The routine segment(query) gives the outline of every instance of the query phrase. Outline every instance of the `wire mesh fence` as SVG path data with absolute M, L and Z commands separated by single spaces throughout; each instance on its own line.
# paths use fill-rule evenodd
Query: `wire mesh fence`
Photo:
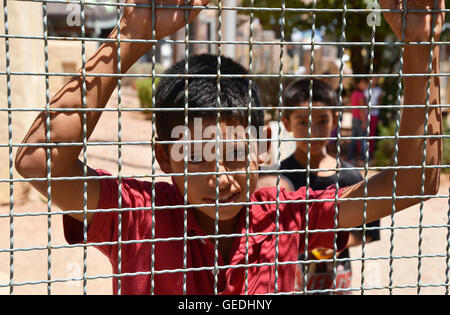
M 183 294 L 448 294 L 450 274 L 450 216 L 448 166 L 448 122 L 443 119 L 444 133 L 436 131 L 435 111 L 448 112 L 449 70 L 448 19 L 444 19 L 442 35 L 436 39 L 433 30 L 427 40 L 405 41 L 408 14 L 431 14 L 430 25 L 439 24 L 439 16 L 449 10 L 438 6 L 439 1 L 426 8 L 407 7 L 416 1 L 402 1 L 403 8 L 384 8 L 376 1 L 237 1 L 123 1 L 3 0 L 0 40 L 0 96 L 2 168 L 0 182 L 2 189 L 0 256 L 0 292 L 8 294 L 110 293 Z M 401 112 L 423 110 L 422 134 L 405 134 L 402 128 Z M 344 227 L 338 220 L 342 202 L 353 205 L 361 214 L 361 224 Z M 424 77 L 424 100 L 405 104 L 407 83 Z M 421 140 L 416 164 L 402 164 L 408 155 L 402 142 Z M 373 193 L 380 174 L 390 174 L 390 195 Z M 400 14 L 400 37 L 396 39 L 383 14 Z M 377 222 L 370 213 L 372 206 L 389 203 L 388 215 Z M 430 143 L 444 142 L 442 163 L 430 158 Z M 433 172 L 441 173 L 439 191 L 430 194 L 426 182 Z M 420 172 L 415 190 L 405 193 L 405 175 Z M 409 47 L 427 50 L 426 60 L 407 60 Z M 346 187 L 360 182 L 361 196 L 344 195 Z M 148 27 L 142 37 L 129 37 L 133 26 Z M 412 209 L 393 215 L 407 200 L 416 200 Z M 405 71 L 412 63 L 423 64 L 423 71 Z M 316 188 L 323 179 L 332 180 L 333 187 Z M 435 86 L 440 81 L 441 102 L 436 102 Z M 365 103 L 352 103 L 358 89 Z M 436 71 L 436 52 L 440 53 L 440 72 Z M 290 96 L 298 81 L 303 84 L 300 90 Z M 381 133 L 382 127 L 391 127 L 391 133 Z M 128 11 L 130 24 L 121 22 Z M 332 93 L 330 98 L 319 99 L 320 94 Z M 356 135 L 357 115 L 362 123 Z M 264 150 L 263 162 L 257 157 Z

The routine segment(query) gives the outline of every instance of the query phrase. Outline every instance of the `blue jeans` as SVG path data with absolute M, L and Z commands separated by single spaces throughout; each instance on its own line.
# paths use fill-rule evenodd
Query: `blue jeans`
M 350 160 L 354 160 L 356 156 L 358 148 L 358 143 L 360 143 L 360 147 L 361 151 L 359 157 L 360 155 L 361 160 L 365 160 L 365 151 L 366 141 L 364 140 L 353 139 L 350 143 L 348 155 L 348 159 Z M 366 135 L 366 130 L 363 130 L 362 123 L 361 119 L 353 118 L 352 123 L 352 137 L 365 137 Z

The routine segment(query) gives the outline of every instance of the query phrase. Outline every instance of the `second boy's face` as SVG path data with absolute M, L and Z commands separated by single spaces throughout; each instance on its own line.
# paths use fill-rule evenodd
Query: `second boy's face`
M 190 139 L 203 141 L 184 146 L 177 143 L 169 148 L 170 160 L 163 171 L 182 174 L 187 173 L 187 200 L 190 205 L 209 205 L 196 208 L 213 220 L 216 216 L 216 200 L 219 205 L 219 220 L 224 221 L 234 218 L 243 207 L 242 202 L 247 202 L 247 186 L 250 197 L 255 189 L 258 177 L 255 173 L 248 174 L 247 170 L 256 172 L 262 156 L 258 156 L 258 146 L 256 142 L 250 142 L 250 149 L 245 141 L 247 131 L 241 126 L 230 126 L 224 122 L 220 123 L 220 139 L 226 141 L 218 144 L 215 134 L 217 133 L 217 126 L 215 121 L 207 120 L 202 120 L 200 126 L 198 123 L 189 125 L 189 132 L 186 127 L 184 135 L 189 134 Z M 185 195 L 185 176 L 175 176 L 174 181 L 181 194 Z M 181 132 L 177 138 L 182 139 Z M 199 173 L 213 173 L 211 174 L 197 174 Z M 217 146 L 221 149 L 216 151 Z M 218 196 L 216 188 L 218 186 Z
M 332 132 L 336 125 L 337 119 L 337 115 L 330 109 L 320 108 L 326 104 L 319 102 L 312 104 L 311 123 L 311 132 L 310 137 L 308 136 L 309 122 L 309 110 L 306 103 L 299 105 L 307 108 L 296 109 L 291 111 L 288 117 L 283 117 L 283 122 L 287 130 L 293 133 L 294 138 L 305 139 L 305 140 L 296 141 L 297 149 L 307 154 L 308 148 L 308 143 L 310 143 L 310 154 L 314 155 L 322 153 L 324 147 L 327 145 L 328 141 L 323 138 L 330 138 Z M 311 138 L 316 138 L 316 140 L 307 140 Z
M 368 89 L 369 87 L 369 81 L 364 80 L 360 80 L 362 81 L 359 81 L 358 85 L 358 89 L 362 91 L 364 91 Z

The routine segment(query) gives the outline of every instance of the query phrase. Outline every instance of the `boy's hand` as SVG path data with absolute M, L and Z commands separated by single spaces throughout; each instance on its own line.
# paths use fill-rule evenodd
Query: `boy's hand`
M 152 8 L 150 7 L 143 8 L 133 7 L 125 7 L 124 13 L 121 22 L 121 27 L 124 33 L 125 34 L 134 39 L 152 39 Z M 187 10 L 181 9 L 174 9 L 156 8 L 155 13 L 156 19 L 155 23 L 156 39 L 160 39 L 174 33 L 186 25 L 185 15 Z M 204 6 L 208 4 L 210 0 L 155 0 L 155 5 L 187 6 L 185 5 L 196 6 Z M 152 4 L 152 0 L 127 0 L 127 3 L 132 4 Z M 199 14 L 201 10 L 189 10 L 189 23 Z
M 405 29 L 405 42 L 427 41 L 431 40 L 433 13 L 414 13 L 408 12 L 407 17 L 407 21 Z M 408 10 L 418 10 L 445 9 L 445 0 L 408 0 L 406 6 Z M 387 21 L 400 40 L 402 37 L 402 23 L 403 13 L 392 13 L 388 12 L 383 14 Z M 389 9 L 394 10 L 403 9 L 403 4 L 404 0 L 380 0 L 382 9 Z M 437 14 L 434 26 L 434 35 L 435 41 L 439 39 L 441 34 L 444 20 L 444 12 L 436 13 Z M 433 7 L 435 2 L 437 2 L 437 8 Z

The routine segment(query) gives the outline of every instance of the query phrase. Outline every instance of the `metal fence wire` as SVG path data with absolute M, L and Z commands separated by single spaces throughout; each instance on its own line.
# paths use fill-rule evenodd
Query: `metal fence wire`
M 270 270 L 270 294 L 448 294 L 450 282 L 450 207 L 447 171 L 449 158 L 444 157 L 442 164 L 426 165 L 426 143 L 437 138 L 448 144 L 449 134 L 431 135 L 427 128 L 429 117 L 426 113 L 424 135 L 400 136 L 401 109 L 410 108 L 439 108 L 447 113 L 450 82 L 448 19 L 444 20 L 444 30 L 439 40 L 405 43 L 405 27 L 399 40 L 381 30 L 387 26 L 382 14 L 392 10 L 402 14 L 404 27 L 410 9 L 394 10 L 381 9 L 377 1 L 263 1 L 216 0 L 205 6 L 192 6 L 189 1 L 165 1 L 3 0 L 0 34 L 0 111 L 2 128 L 0 146 L 2 150 L 0 228 L 0 294 L 114 293 L 124 294 L 124 282 L 137 278 L 148 280 L 148 295 L 160 292 L 160 278 L 171 274 L 179 294 L 190 294 L 192 275 L 205 271 L 212 280 L 198 285 L 214 295 L 223 292 L 223 275 L 233 269 L 242 269 L 242 294 L 253 292 L 250 276 L 259 270 Z M 215 112 L 215 127 L 219 135 L 223 115 L 230 110 L 245 112 L 247 125 L 252 127 L 253 112 L 264 110 L 266 123 L 272 127 L 270 156 L 265 168 L 251 170 L 250 147 L 265 140 L 242 140 L 247 148 L 244 170 L 223 170 L 220 161 L 220 144 L 231 142 L 215 136 L 214 170 L 189 169 L 187 154 L 189 145 L 206 144 L 212 141 L 172 141 L 159 139 L 156 133 L 156 115 L 163 112 L 184 113 L 184 126 L 190 126 L 193 113 Z M 351 228 L 338 228 L 338 191 L 344 171 L 354 171 L 362 176 L 364 189 L 363 204 L 363 226 Z M 214 178 L 214 227 L 204 235 L 190 233 L 190 213 L 212 205 L 208 202 L 193 204 L 188 201 L 188 181 L 203 176 Z M 231 204 L 243 207 L 243 229 L 232 233 L 221 233 L 219 215 L 222 205 L 221 176 L 245 176 L 244 199 Z M 338 106 L 320 106 L 321 110 L 337 111 L 335 134 L 315 136 L 313 117 L 314 111 L 313 78 L 330 82 L 336 91 Z M 182 178 L 182 221 L 179 234 L 161 233 L 167 226 L 158 226 L 157 213 L 179 210 L 180 205 L 158 205 L 157 183 L 170 181 Z M 120 20 L 124 10 L 131 7 L 146 7 L 152 14 L 151 39 L 129 39 L 124 37 Z M 194 10 L 203 9 L 197 19 L 173 35 L 157 38 L 155 17 L 159 9 L 182 9 L 187 21 Z M 353 136 L 347 119 L 355 108 L 349 102 L 352 83 L 361 78 L 368 79 L 367 105 L 358 106 L 366 112 L 366 122 L 362 135 Z M 45 151 L 45 175 L 21 177 L 15 170 L 16 151 L 24 148 Z M 184 85 L 184 108 L 155 108 L 157 85 L 163 80 L 181 79 Z M 91 181 L 117 181 L 117 208 L 90 209 L 88 192 Z M 190 107 L 190 80 L 200 77 L 215 80 L 216 106 L 201 109 Z M 117 214 L 117 231 L 113 240 L 98 242 L 89 240 L 88 215 Z M 183 171 L 164 173 L 157 160 L 157 145 L 181 144 L 184 148 Z M 88 107 L 89 83 L 97 77 L 118 80 L 107 107 Z M 247 105 L 231 108 L 222 105 L 224 79 L 248 79 Z M 74 176 L 54 175 L 52 158 L 61 150 L 80 150 L 81 174 Z M 409 46 L 430 46 L 428 73 L 403 73 L 405 48 Z M 53 115 L 68 117 L 75 112 L 79 114 L 82 130 L 73 140 L 52 140 Z M 52 197 L 58 186 L 66 182 L 83 182 L 79 208 L 60 210 Z M 116 44 L 115 73 L 89 72 L 87 64 L 101 44 Z M 428 77 L 426 104 L 403 105 L 404 79 L 413 77 Z M 424 139 L 423 152 L 410 152 L 423 158 L 421 165 L 398 166 L 399 141 L 414 138 Z M 334 203 L 334 227 L 315 230 L 308 228 L 313 203 Z M 418 169 L 422 171 L 420 195 L 398 195 L 397 172 L 405 169 Z M 123 201 L 130 196 L 123 190 L 130 180 L 149 181 L 149 205 L 131 208 Z M 50 107 L 59 89 L 78 78 L 81 82 L 80 106 Z M 389 170 L 393 171 L 393 187 L 391 196 L 369 197 L 368 180 L 372 175 Z M 300 78 L 310 80 L 307 101 L 294 107 L 285 105 L 283 95 L 289 83 Z M 310 199 L 311 179 L 317 174 L 334 174 L 335 193 L 325 200 Z M 251 264 L 249 245 L 258 236 L 269 236 L 276 243 L 272 259 Z M 252 232 L 251 212 L 254 206 L 274 208 L 274 232 Z M 282 226 L 282 208 L 288 204 L 305 206 L 304 230 L 285 230 Z M 283 199 L 282 181 L 294 173 L 305 178 L 306 191 L 304 199 L 288 201 Z M 218 58 L 216 74 L 189 74 L 191 56 L 209 52 Z M 392 214 L 373 227 L 367 221 L 367 202 L 372 200 L 392 200 Z M 252 197 L 252 176 L 269 176 L 276 187 L 272 201 L 255 201 Z M 306 137 L 296 137 L 286 130 L 283 123 L 289 111 L 306 108 Z M 151 217 L 143 239 L 123 238 L 129 230 L 128 214 L 140 211 Z M 123 46 L 136 43 L 152 44 L 151 48 L 129 71 L 123 70 Z M 242 238 L 244 261 L 224 264 L 220 252 L 222 242 Z M 66 242 L 62 225 L 62 215 L 81 215 L 81 240 L 77 243 Z M 294 234 L 305 238 L 301 256 L 293 260 L 281 260 L 283 242 Z M 322 232 L 333 232 L 333 250 L 319 261 L 310 238 Z M 45 140 L 33 143 L 21 142 L 36 114 L 44 116 Z M 205 265 L 196 265 L 191 254 L 191 242 L 212 243 L 214 257 Z M 335 162 L 333 168 L 314 165 L 314 141 L 329 142 L 328 151 Z M 297 143 L 306 143 L 305 168 L 284 169 L 281 162 L 295 151 Z M 338 235 L 342 232 L 359 233 L 361 239 L 344 258 L 338 251 Z M 428 195 L 425 188 L 426 170 L 441 169 L 441 186 L 437 195 Z M 384 126 L 393 126 L 390 134 L 371 134 L 371 114 L 375 110 L 385 114 Z M 248 70 L 250 74 L 222 73 L 225 54 L 231 56 Z M 361 140 L 361 161 L 352 165 L 344 163 L 352 140 Z M 298 269 L 291 276 L 295 289 L 283 291 L 281 270 L 294 265 Z M 371 141 L 377 143 L 377 152 L 383 143 L 391 144 L 387 156 L 391 163 L 381 163 L 371 150 Z M 441 81 L 441 105 L 430 104 L 430 84 L 435 78 Z M 397 200 L 420 199 L 419 205 L 395 215 Z M 432 74 L 433 50 L 437 46 L 441 53 L 441 72 Z M 126 268 L 132 259 L 148 261 L 147 269 L 137 271 Z M 384 83 L 386 97 L 379 103 L 374 92 L 375 81 Z M 354 71 L 354 47 L 359 47 L 364 71 Z M 184 74 L 169 74 L 164 70 L 184 59 Z M 127 257 L 125 248 L 147 247 L 143 257 Z M 114 266 L 95 248 L 114 249 Z M 91 114 L 103 113 L 95 132 L 90 135 Z M 181 251 L 173 257 L 157 249 L 162 243 Z M 255 85 L 260 85 L 261 107 L 254 108 Z M 143 89 L 148 93 L 146 106 L 140 106 L 137 93 Z M 448 9 L 431 9 L 434 24 L 438 13 L 449 15 Z M 88 168 L 107 169 L 113 174 L 93 173 Z M 322 278 L 317 278 L 321 264 L 328 267 Z M 378 233 L 381 240 L 371 242 L 370 232 Z M 41 187 L 42 198 L 27 186 Z M 342 285 L 342 278 L 350 269 L 349 283 Z M 354 25 L 355 18 L 367 21 L 368 25 Z M 107 37 L 114 27 L 118 37 Z M 157 263 L 174 261 L 181 256 L 181 263 Z M 320 281 L 328 282 L 327 286 L 317 286 Z M 354 36 L 358 29 L 366 35 Z

